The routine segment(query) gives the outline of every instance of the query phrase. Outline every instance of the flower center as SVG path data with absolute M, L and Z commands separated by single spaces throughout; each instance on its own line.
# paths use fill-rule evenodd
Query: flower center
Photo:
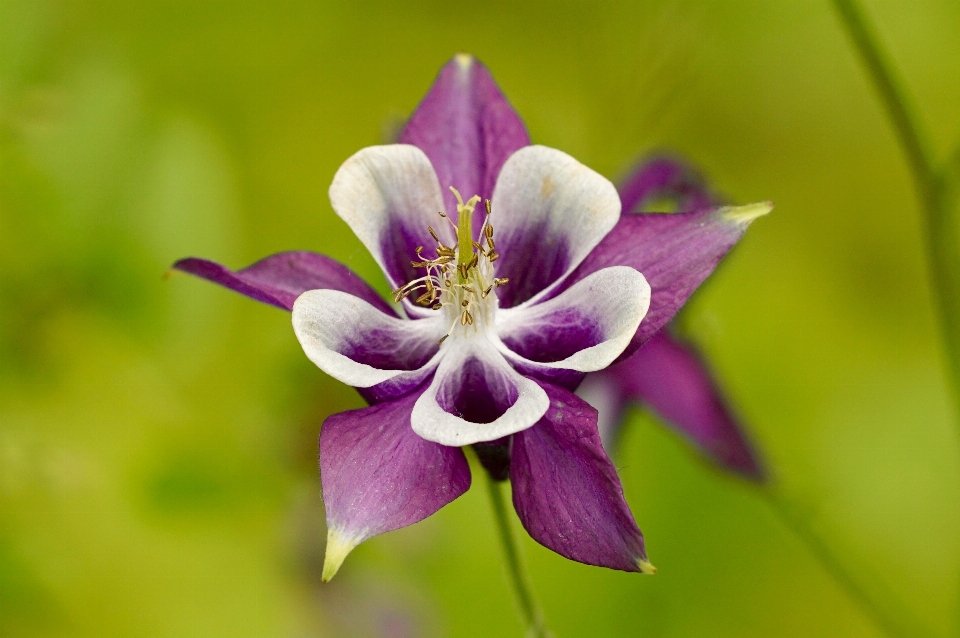
M 490 222 L 491 200 L 484 200 L 486 215 L 477 240 L 472 236 L 472 223 L 474 211 L 481 199 L 477 194 L 464 202 L 457 189 L 450 187 L 457 200 L 458 222 L 456 226 L 444 212 L 437 213 L 456 231 L 457 242 L 454 248 L 444 245 L 433 228 L 428 225 L 428 231 L 437 244 L 434 258 L 424 255 L 424 247 L 420 246 L 416 249 L 418 260 L 411 262 L 414 267 L 425 269 L 426 274 L 393 291 L 395 304 L 411 295 L 417 305 L 446 313 L 451 322 L 450 328 L 438 343 L 459 332 L 465 336 L 491 325 L 497 305 L 495 295 L 490 295 L 494 289 L 507 283 L 508 279 L 494 277 L 493 263 L 498 257 L 493 237 L 493 227 Z

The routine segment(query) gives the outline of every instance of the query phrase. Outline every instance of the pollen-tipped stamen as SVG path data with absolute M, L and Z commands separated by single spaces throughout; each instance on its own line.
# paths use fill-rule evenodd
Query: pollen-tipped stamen
M 484 302 L 493 290 L 508 283 L 508 278 L 494 278 L 492 264 L 498 257 L 494 240 L 494 229 L 490 222 L 491 202 L 475 195 L 465 202 L 457 189 L 450 187 L 456 199 L 458 218 L 456 224 L 443 210 L 438 213 L 456 232 L 456 244 L 452 247 L 444 245 L 434 227 L 428 226 L 427 231 L 436 243 L 436 259 L 425 256 L 423 245 L 416 248 L 417 261 L 411 261 L 412 267 L 426 269 L 425 276 L 414 280 L 393 291 L 395 302 L 399 302 L 416 292 L 414 304 L 435 310 L 448 309 L 451 325 L 447 332 L 436 343 L 441 344 L 454 333 L 458 326 L 464 327 L 487 324 L 490 310 L 489 302 Z M 473 214 L 479 201 L 484 201 L 486 214 L 476 239 L 473 238 Z

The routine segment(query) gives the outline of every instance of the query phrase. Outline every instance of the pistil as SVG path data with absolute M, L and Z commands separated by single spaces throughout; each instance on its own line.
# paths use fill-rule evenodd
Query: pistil
M 472 217 L 476 205 L 481 199 L 478 195 L 474 195 L 465 204 L 458 190 L 451 185 L 450 189 L 457 199 L 458 219 L 457 232 L 458 254 L 458 264 L 460 271 L 460 284 L 467 283 L 469 263 L 475 265 L 476 256 L 473 251 L 474 243 L 472 237 Z

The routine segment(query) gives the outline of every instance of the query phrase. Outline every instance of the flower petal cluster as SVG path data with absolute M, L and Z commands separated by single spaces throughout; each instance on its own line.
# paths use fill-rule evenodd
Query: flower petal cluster
M 522 122 L 500 92 L 486 68 L 470 56 L 457 55 L 442 71 L 395 144 L 362 149 L 340 167 L 329 190 L 333 208 L 374 256 L 394 290 L 394 304 L 387 303 L 349 269 L 325 256 L 307 252 L 281 252 L 238 272 L 197 257 L 180 260 L 174 267 L 292 312 L 294 331 L 307 357 L 328 374 L 358 389 L 370 406 L 328 417 L 320 431 L 320 469 L 329 530 L 323 579 L 331 579 L 354 546 L 375 535 L 420 521 L 467 491 L 472 477 L 462 446 L 472 446 L 491 475 L 512 482 L 514 506 L 523 525 L 536 541 L 573 560 L 620 570 L 651 572 L 643 539 L 600 438 L 597 411 L 574 393 L 585 377 L 629 357 L 655 337 L 755 219 L 771 209 L 767 203 L 737 208 L 702 208 L 679 214 L 622 213 L 619 194 L 609 181 L 561 151 L 531 144 Z
M 529 428 L 544 416 L 550 403 L 546 392 L 537 382 L 604 369 L 627 348 L 649 306 L 650 288 L 642 274 L 630 267 L 615 265 L 600 268 L 558 293 L 558 288 L 615 225 L 620 213 L 620 199 L 611 183 L 561 151 L 530 145 L 513 152 L 500 171 L 482 225 L 473 231 L 474 199 L 445 213 L 439 182 L 427 154 L 414 145 L 399 144 L 362 149 L 342 165 L 329 189 L 332 205 L 372 253 L 395 290 L 405 317 L 391 317 L 360 298 L 338 290 L 314 290 L 303 293 L 293 306 L 293 327 L 307 356 L 325 372 L 381 401 L 397 399 L 419 390 L 411 415 L 412 430 L 424 439 L 452 447 L 497 440 Z

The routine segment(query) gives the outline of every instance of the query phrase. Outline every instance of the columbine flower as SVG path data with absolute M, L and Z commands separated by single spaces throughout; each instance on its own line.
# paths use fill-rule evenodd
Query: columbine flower
M 763 464 L 720 394 L 705 364 L 694 348 L 672 336 L 668 326 L 660 330 L 633 356 L 602 371 L 589 374 L 576 392 L 599 411 L 598 426 L 605 449 L 611 453 L 620 437 L 626 408 L 631 403 L 641 403 L 648 406 L 720 468 L 754 481 L 763 482 L 767 477 Z M 673 203 L 680 211 L 693 211 L 718 205 L 717 200 L 698 173 L 681 161 L 668 157 L 655 157 L 639 165 L 618 187 L 623 210 L 628 213 L 639 211 L 653 202 Z
M 350 550 L 369 537 L 422 520 L 469 489 L 470 471 L 461 446 L 473 445 L 487 470 L 512 482 L 514 507 L 527 532 L 541 544 L 575 561 L 629 571 L 652 571 L 641 534 L 598 435 L 596 411 L 573 393 L 583 377 L 633 353 L 663 327 L 756 217 L 770 211 L 768 204 L 667 215 L 621 214 L 618 194 L 608 180 L 558 150 L 530 145 L 526 130 L 483 66 L 463 54 L 448 63 L 394 145 L 366 148 L 349 158 L 338 171 L 329 190 L 333 208 L 371 252 L 394 289 L 394 305 L 387 303 L 347 268 L 322 255 L 305 252 L 280 253 L 237 272 L 195 257 L 174 266 L 293 313 L 294 330 L 307 356 L 328 374 L 357 388 L 371 406 L 328 417 L 320 431 L 320 469 L 329 531 L 323 578 L 331 579 Z

